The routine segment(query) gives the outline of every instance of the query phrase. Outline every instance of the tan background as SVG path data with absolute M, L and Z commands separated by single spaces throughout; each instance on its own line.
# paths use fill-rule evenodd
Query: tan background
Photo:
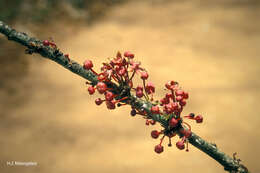
M 236 152 L 246 166 L 254 173 L 260 172 L 258 156 L 260 155 L 260 141 L 259 137 L 260 109 L 258 98 L 260 97 L 260 60 L 259 56 L 260 34 L 260 12 L 259 3 L 245 3 L 248 1 L 226 1 L 222 0 L 217 3 L 213 1 L 183 1 L 169 2 L 165 4 L 146 2 L 130 2 L 112 9 L 104 19 L 90 26 L 84 24 L 65 21 L 55 22 L 49 35 L 54 38 L 62 51 L 69 54 L 75 60 L 81 63 L 87 58 L 92 59 L 97 70 L 100 63 L 115 55 L 117 51 L 131 50 L 149 72 L 150 78 L 156 85 L 157 94 L 162 96 L 164 83 L 171 79 L 179 81 L 183 88 L 190 93 L 190 99 L 184 111 L 185 114 L 192 112 L 204 114 L 205 121 L 201 125 L 191 122 L 192 127 L 195 132 L 208 141 L 215 142 L 221 150 L 229 154 Z M 180 151 L 174 147 L 168 148 L 165 140 L 165 152 L 160 155 L 154 153 L 153 148 L 159 142 L 150 138 L 150 131 L 158 127 L 145 127 L 144 120 L 139 117 L 132 118 L 129 114 L 129 106 L 112 111 L 107 110 L 104 105 L 97 107 L 94 102 L 97 95 L 91 97 L 87 94 L 83 79 L 47 60 L 41 60 L 39 55 L 27 56 L 23 57 L 29 59 L 28 74 L 23 81 L 10 83 L 9 90 L 4 89 L 0 90 L 1 117 L 0 124 L 0 173 L 31 173 L 35 172 L 44 173 L 72 173 L 119 172 L 152 173 L 159 172 L 170 173 L 174 172 L 185 173 L 197 172 L 204 173 L 215 173 L 224 172 L 222 167 L 206 155 L 195 148 L 190 146 L 190 152 Z M 6 161 L 33 161 L 38 162 L 38 166 L 32 167 L 14 167 L 6 166 Z M 11 53 L 20 47 L 13 43 L 8 43 L 11 48 L 6 50 Z M 20 25 L 16 26 L 22 31 L 28 31 Z M 16 103 L 16 98 L 21 100 Z

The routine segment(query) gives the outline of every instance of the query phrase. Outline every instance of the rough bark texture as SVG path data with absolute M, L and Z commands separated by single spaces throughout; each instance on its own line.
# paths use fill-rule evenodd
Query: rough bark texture
M 37 53 L 44 57 L 54 61 L 61 65 L 65 68 L 82 77 L 90 81 L 93 85 L 97 84 L 98 80 L 97 81 L 97 76 L 90 71 L 84 69 L 83 66 L 74 61 L 69 59 L 58 49 L 56 47 L 44 46 L 42 41 L 38 39 L 30 37 L 25 33 L 18 32 L 7 25 L 0 20 L 0 33 L 4 34 L 8 39 L 8 40 L 12 40 L 23 45 L 27 47 L 26 52 L 27 54 Z M 248 169 L 244 165 L 240 164 L 240 160 L 235 158 L 235 154 L 234 153 L 233 158 L 222 152 L 217 148 L 216 144 L 209 143 L 194 133 L 192 135 L 189 139 L 189 143 L 202 151 L 214 159 L 222 165 L 226 171 L 233 173 L 249 173 Z M 132 95 L 130 98 L 132 105 L 140 110 L 146 111 L 151 118 L 160 123 L 163 127 L 167 128 L 168 124 L 167 120 L 162 116 L 158 114 L 151 114 L 150 110 L 152 103 L 139 99 Z M 113 88 L 117 89 L 115 84 Z

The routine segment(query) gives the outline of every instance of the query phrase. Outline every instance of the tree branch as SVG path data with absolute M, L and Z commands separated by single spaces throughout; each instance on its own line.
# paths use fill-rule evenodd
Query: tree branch
M 65 68 L 78 75 L 86 79 L 92 83 L 92 85 L 96 85 L 98 82 L 97 76 L 90 71 L 83 68 L 83 66 L 72 60 L 66 57 L 56 46 L 52 47 L 48 46 L 44 46 L 42 41 L 38 39 L 30 37 L 25 33 L 18 32 L 10 27 L 6 24 L 0 20 L 0 32 L 8 38 L 8 40 L 12 40 L 23 45 L 27 47 L 26 52 L 27 54 L 37 53 L 44 57 L 56 62 Z M 244 165 L 240 164 L 240 160 L 235 158 L 235 154 L 234 153 L 233 158 L 224 153 L 219 150 L 215 144 L 209 143 L 194 133 L 192 131 L 192 136 L 188 139 L 189 143 L 202 151 L 214 159 L 223 166 L 225 170 L 231 173 L 249 173 L 248 169 Z M 134 96 L 130 97 L 132 107 L 133 106 L 137 108 L 137 109 L 146 111 L 151 118 L 156 121 L 160 123 L 163 127 L 167 128 L 168 124 L 167 120 L 159 114 L 153 114 L 150 112 L 152 105 L 152 103 L 139 99 Z M 179 133 L 180 137 L 182 135 Z
M 27 34 L 22 32 L 18 32 L 7 25 L 1 21 L 0 22 L 0 33 L 5 34 L 3 35 L 7 36 L 8 40 L 11 40 L 21 44 L 28 48 L 26 51 L 27 54 L 37 53 L 44 57 L 56 62 L 65 68 L 78 75 L 92 82 L 93 85 L 97 84 L 98 80 L 97 81 L 97 76 L 92 73 L 93 72 L 84 69 L 83 66 L 72 60 L 70 60 L 66 57 L 64 55 L 59 49 L 46 46 L 44 46 L 41 40 L 31 37 L 30 38 Z

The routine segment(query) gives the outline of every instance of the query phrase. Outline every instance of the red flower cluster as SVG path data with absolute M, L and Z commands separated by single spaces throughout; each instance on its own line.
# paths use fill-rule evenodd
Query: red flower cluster
M 185 149 L 185 142 L 187 146 L 186 151 L 188 151 L 188 139 L 192 136 L 191 127 L 188 123 L 184 122 L 181 114 L 188 98 L 189 98 L 189 94 L 181 89 L 177 81 L 170 81 L 165 84 L 166 90 L 168 91 L 163 98 L 154 102 L 153 95 L 155 92 L 155 87 L 152 82 L 147 82 L 149 75 L 145 69 L 141 67 L 141 63 L 134 61 L 134 54 L 128 51 L 123 54 L 123 57 L 119 51 L 114 59 L 113 57 L 108 63 L 103 63 L 100 74 L 93 70 L 93 64 L 91 60 L 86 60 L 83 65 L 84 70 L 89 70 L 96 75 L 99 82 L 95 86 L 90 84 L 88 91 L 91 96 L 97 90 L 99 94 L 104 95 L 104 99 L 98 98 L 94 101 L 98 106 L 105 102 L 108 109 L 115 109 L 117 104 L 119 106 L 130 104 L 132 108 L 130 113 L 132 117 L 137 114 L 142 115 L 146 120 L 145 125 L 153 125 L 157 122 L 152 117 L 157 114 L 167 120 L 168 126 L 160 131 L 154 130 L 150 133 L 152 138 L 156 139 L 161 135 L 163 135 L 159 144 L 155 146 L 154 151 L 157 153 L 161 153 L 164 149 L 162 145 L 165 136 L 169 137 L 169 142 L 168 146 L 172 146 L 171 142 L 171 138 L 178 134 L 182 139 L 176 143 L 176 147 L 181 150 Z M 143 98 L 148 102 L 152 103 L 150 111 L 146 111 L 143 109 L 138 109 L 133 105 L 131 105 L 130 99 L 134 94 L 135 98 Z M 194 120 L 198 123 L 202 123 L 204 118 L 200 115 L 195 116 L 192 112 L 190 114 L 183 117 Z M 137 85 L 134 88 L 133 78 L 137 73 L 142 81 L 142 85 Z M 117 89 L 121 91 L 116 91 L 112 84 L 116 85 Z M 124 91 L 128 88 L 128 92 Z M 130 94 L 132 90 L 133 94 Z
M 94 94 L 96 89 L 101 95 L 102 93 L 105 97 L 105 99 L 98 98 L 95 102 L 97 105 L 101 105 L 104 101 L 105 102 L 108 109 L 114 109 L 116 108 L 116 104 L 119 106 L 125 105 L 125 103 L 122 104 L 118 102 L 120 102 L 124 101 L 128 99 L 128 97 L 118 98 L 119 95 L 114 93 L 114 92 L 113 88 L 108 88 L 107 84 L 111 84 L 112 83 L 117 84 L 117 86 L 127 86 L 131 89 L 133 89 L 133 84 L 132 80 L 135 74 L 139 74 L 145 72 L 143 68 L 140 67 L 140 63 L 134 62 L 133 60 L 134 56 L 135 55 L 130 52 L 129 51 L 124 53 L 124 57 L 123 58 L 120 52 L 118 52 L 116 57 L 112 59 L 109 63 L 103 63 L 103 65 L 101 68 L 101 72 L 99 73 L 93 70 L 93 64 L 91 60 L 86 60 L 83 64 L 83 68 L 87 70 L 89 70 L 96 75 L 97 75 L 99 81 L 96 86 L 92 86 L 92 85 L 88 87 L 88 91 L 90 95 Z M 138 112 L 131 112 L 131 116 L 132 114 L 133 116 Z M 146 77 L 145 75 L 147 74 L 144 74 L 143 78 L 148 78 L 148 73 Z M 130 72 L 132 72 L 131 76 Z M 139 95 L 139 97 L 143 97 L 141 96 Z

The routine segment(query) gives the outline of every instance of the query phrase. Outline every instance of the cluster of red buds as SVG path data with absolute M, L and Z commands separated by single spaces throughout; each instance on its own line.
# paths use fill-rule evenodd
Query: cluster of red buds
M 167 92 L 163 98 L 159 100 L 154 100 L 153 96 L 155 92 L 155 87 L 153 83 L 147 81 L 149 77 L 148 73 L 145 69 L 141 67 L 141 63 L 134 61 L 134 54 L 128 51 L 123 54 L 123 57 L 119 51 L 115 58 L 109 59 L 109 62 L 104 63 L 99 74 L 93 68 L 93 64 L 91 60 L 86 60 L 83 64 L 83 68 L 90 71 L 97 76 L 98 82 L 96 85 L 86 82 L 89 86 L 88 91 L 91 96 L 97 90 L 99 94 L 104 95 L 104 98 L 98 98 L 94 101 L 98 106 L 105 102 L 107 109 L 113 109 L 125 105 L 131 105 L 132 109 L 130 113 L 133 117 L 137 114 L 142 115 L 146 119 L 145 124 L 148 125 L 154 125 L 156 122 L 152 115 L 158 115 L 162 117 L 167 121 L 167 125 L 160 131 L 154 130 L 150 133 L 152 138 L 156 139 L 161 135 L 160 143 L 154 147 L 154 151 L 157 153 L 162 153 L 164 149 L 162 143 L 166 135 L 169 139 L 168 147 L 172 146 L 171 142 L 171 138 L 178 134 L 181 140 L 176 143 L 176 147 L 181 150 L 186 149 L 188 152 L 188 139 L 192 136 L 191 127 L 188 123 L 183 121 L 183 118 L 194 120 L 198 123 L 202 123 L 203 119 L 202 115 L 195 115 L 193 112 L 186 116 L 181 117 L 181 114 L 188 98 L 189 98 L 189 94 L 181 89 L 177 81 L 170 81 L 165 84 L 165 89 Z M 149 111 L 137 108 L 132 101 L 134 99 L 140 99 L 144 98 L 146 102 L 150 102 L 152 105 Z M 133 76 L 138 75 L 142 81 L 142 85 L 138 85 L 134 86 L 133 81 Z
M 44 46 L 49 46 L 56 49 L 57 47 L 55 43 L 51 37 L 49 40 L 44 40 L 43 43 Z

